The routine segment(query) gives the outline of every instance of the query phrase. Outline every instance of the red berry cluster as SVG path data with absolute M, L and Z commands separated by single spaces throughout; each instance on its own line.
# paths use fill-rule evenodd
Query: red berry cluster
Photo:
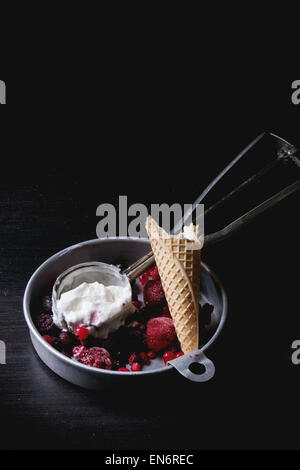
M 37 316 L 36 323 L 38 329 L 47 343 L 68 357 L 72 357 L 83 364 L 93 367 L 125 372 L 138 372 L 151 363 L 157 356 L 161 357 L 165 364 L 183 355 L 164 293 L 157 268 L 156 266 L 140 276 L 134 287 L 137 291 L 136 298 L 133 302 L 135 309 L 134 313 L 127 319 L 125 324 L 117 332 L 113 333 L 105 340 L 97 339 L 90 335 L 89 325 L 80 325 L 72 332 L 58 330 L 53 321 L 51 306 L 51 297 L 48 295 L 44 297 L 41 303 L 42 313 Z M 206 304 L 200 309 L 200 318 L 204 325 L 209 323 L 213 310 L 213 306 Z

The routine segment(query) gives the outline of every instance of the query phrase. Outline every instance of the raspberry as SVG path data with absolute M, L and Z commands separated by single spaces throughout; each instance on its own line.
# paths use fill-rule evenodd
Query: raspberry
M 141 368 L 142 368 L 140 363 L 136 362 L 134 362 L 131 366 L 131 370 L 136 372 L 141 370 Z
M 149 320 L 147 324 L 146 334 L 146 338 L 148 349 L 157 352 L 167 348 L 174 340 L 176 338 L 176 334 L 174 326 L 172 321 L 170 318 L 162 317 L 157 317 Z
M 75 356 L 77 360 L 83 364 L 93 367 L 98 368 L 111 370 L 112 366 L 112 362 L 111 357 L 109 353 L 106 349 L 94 346 L 88 349 L 87 348 Z M 74 347 L 73 352 L 74 356 L 74 354 Z
M 130 372 L 128 371 L 130 370 L 125 367 L 121 367 L 116 370 L 124 372 Z
M 183 356 L 184 354 L 184 353 L 180 351 L 175 354 L 175 358 L 177 358 Z
M 89 336 L 89 332 L 87 328 L 83 325 L 79 325 L 75 330 L 75 334 L 80 341 L 84 340 Z
M 44 335 L 43 337 L 51 346 L 52 344 L 53 340 L 52 342 L 52 337 L 48 335 Z
M 148 271 L 147 270 L 147 274 L 153 279 L 151 280 L 156 280 L 160 278 L 157 266 L 154 267 Z
M 68 332 L 62 331 L 59 335 L 59 337 L 58 337 L 62 344 L 66 345 L 67 346 L 71 345 L 73 342 L 73 336 Z
M 52 314 L 52 300 L 51 295 L 45 295 L 42 300 L 42 306 L 45 311 Z
M 144 299 L 145 304 L 151 306 L 155 305 L 160 304 L 165 300 L 165 296 L 161 282 L 158 280 L 149 280 L 144 287 L 143 293 Z
M 172 360 L 175 359 L 175 354 L 171 351 L 166 351 L 163 355 L 163 359 L 165 364 L 167 364 L 167 362 Z
M 79 345 L 81 346 L 75 346 L 72 351 L 73 356 L 77 359 L 81 357 L 84 353 L 86 350 L 85 346 Z
M 147 353 L 145 352 L 140 352 L 139 355 L 140 362 L 143 364 L 149 364 L 150 362 L 150 358 L 149 358 Z
M 134 362 L 138 362 L 138 357 L 137 353 L 133 352 L 130 356 L 128 360 L 128 362 L 131 366 Z
M 37 318 L 36 325 L 37 323 L 37 328 L 42 335 L 47 334 L 57 334 L 59 330 L 58 329 L 55 324 L 54 324 L 52 315 L 48 314 L 40 314 Z

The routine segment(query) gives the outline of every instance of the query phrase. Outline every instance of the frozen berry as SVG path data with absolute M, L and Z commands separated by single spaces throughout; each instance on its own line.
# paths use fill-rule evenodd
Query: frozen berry
M 146 334 L 146 338 L 148 349 L 157 352 L 167 348 L 173 341 L 176 337 L 175 327 L 171 319 L 164 317 L 157 317 L 149 320 L 147 324 Z
M 175 354 L 171 351 L 166 351 L 163 355 L 163 359 L 165 364 L 169 361 L 173 360 L 174 358 L 175 360 Z
M 150 358 L 149 358 L 147 353 L 145 352 L 140 352 L 139 355 L 139 362 L 141 362 L 143 364 L 149 364 L 150 360 Z
M 75 334 L 80 341 L 84 340 L 89 336 L 89 332 L 87 328 L 83 325 L 79 325 L 75 330 Z
M 61 352 L 62 352 L 62 351 L 64 347 L 64 346 L 61 342 L 59 338 L 55 337 L 52 337 L 52 346 L 57 350 Z
M 133 364 L 133 363 L 138 361 L 138 357 L 137 353 L 133 352 L 130 356 L 128 360 L 128 362 L 130 365 Z
M 131 370 L 136 372 L 141 370 L 141 368 L 142 368 L 140 363 L 136 362 L 134 362 L 131 366 Z
M 156 357 L 156 353 L 153 351 L 149 351 L 147 354 L 150 359 L 154 359 Z
M 106 349 L 94 346 L 96 347 L 87 348 L 80 354 L 75 356 L 77 360 L 83 364 L 93 367 L 98 368 L 111 370 L 112 366 L 112 361 L 111 357 L 109 353 Z
M 156 280 L 160 278 L 159 275 L 158 269 L 156 265 L 155 267 L 154 267 L 147 272 L 147 273 L 149 276 L 150 277 L 154 280 Z
M 184 354 L 184 353 L 180 351 L 175 354 L 175 358 L 177 358 L 183 356 Z
M 51 295 L 45 295 L 42 300 L 42 306 L 45 311 L 45 312 L 53 314 L 52 313 L 52 300 Z
M 72 351 L 73 356 L 77 359 L 83 355 L 86 350 L 86 347 L 82 345 L 78 346 L 75 346 Z
M 139 280 L 142 285 L 145 285 L 149 279 L 149 277 L 148 273 L 145 273 L 139 276 Z
M 151 306 L 155 305 L 160 304 L 164 301 L 165 301 L 165 296 L 162 285 L 160 281 L 161 280 L 149 280 L 144 287 L 143 293 L 144 299 L 145 304 Z
M 53 340 L 52 342 L 52 337 L 48 335 L 44 335 L 43 337 L 51 346 L 52 344 Z
M 55 324 L 54 324 L 52 315 L 48 314 L 40 314 L 37 318 L 37 327 L 40 333 L 44 335 L 45 334 L 54 335 L 52 334 L 57 334 L 59 330 L 58 329 Z
M 63 344 L 67 346 L 71 345 L 73 342 L 73 337 L 70 332 L 62 331 L 59 335 L 59 339 L 61 342 Z
M 125 367 L 121 367 L 116 370 L 124 372 L 130 372 L 128 371 L 130 370 Z
M 124 349 L 129 349 L 129 351 L 140 351 L 145 349 L 145 332 L 146 326 L 142 323 L 137 321 L 133 321 L 124 327 L 122 342 Z

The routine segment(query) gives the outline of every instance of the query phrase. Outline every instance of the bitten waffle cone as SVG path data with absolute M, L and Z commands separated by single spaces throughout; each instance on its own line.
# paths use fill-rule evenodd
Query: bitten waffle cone
M 201 243 L 198 241 L 195 243 L 183 237 L 182 234 L 174 236 L 168 234 L 157 224 L 153 218 L 148 217 L 146 223 L 146 227 L 153 251 L 170 311 L 182 350 L 185 354 L 199 348 L 199 303 L 200 281 Z M 196 241 L 197 228 L 192 225 L 188 228 L 192 230 Z

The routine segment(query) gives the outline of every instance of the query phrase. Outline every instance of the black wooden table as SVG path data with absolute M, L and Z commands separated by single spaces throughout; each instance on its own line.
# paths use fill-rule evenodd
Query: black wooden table
M 300 337 L 299 304 L 299 195 L 292 196 L 248 228 L 231 239 L 204 252 L 202 257 L 217 272 L 225 287 L 229 300 L 228 320 L 220 337 L 207 353 L 216 365 L 216 375 L 210 382 L 197 385 L 182 379 L 177 388 L 117 390 L 107 393 L 90 392 L 75 386 L 58 377 L 40 361 L 32 347 L 22 311 L 22 297 L 28 279 L 41 262 L 58 251 L 75 243 L 96 237 L 96 207 L 103 202 L 117 204 L 119 195 L 128 195 L 129 204 L 145 201 L 155 203 L 192 202 L 215 174 L 262 130 L 269 129 L 292 141 L 298 138 L 297 111 L 283 92 L 290 83 L 282 82 L 282 98 L 272 92 L 266 101 L 267 79 L 259 94 L 249 86 L 246 96 L 243 80 L 238 91 L 236 81 L 222 94 L 222 99 L 202 96 L 200 114 L 205 124 L 185 112 L 181 115 L 171 98 L 166 115 L 162 103 L 152 122 L 129 123 L 129 132 L 121 133 L 114 123 L 109 136 L 97 121 L 82 110 L 80 122 L 75 123 L 78 109 L 69 128 L 63 112 L 44 125 L 38 112 L 32 120 L 26 110 L 14 115 L 14 126 L 28 124 L 26 132 L 7 134 L 7 128 L 2 125 L 1 155 L 5 160 L 0 177 L 0 339 L 6 342 L 8 363 L 0 366 L 0 447 L 4 449 L 164 449 L 299 448 L 298 434 L 295 430 L 300 418 L 298 405 L 300 368 L 291 364 L 291 343 Z M 277 105 L 279 99 L 289 112 L 285 115 Z M 172 125 L 166 127 L 166 119 L 173 113 Z M 7 151 L 3 146 L 3 136 L 7 136 Z M 261 102 L 269 112 L 262 115 Z M 73 116 L 68 109 L 68 125 Z M 124 114 L 121 128 L 127 118 Z
M 229 297 L 228 321 L 221 336 L 209 353 L 216 366 L 216 374 L 212 382 L 196 385 L 183 379 L 177 389 L 131 390 L 127 392 L 118 389 L 112 393 L 97 393 L 81 389 L 59 378 L 41 362 L 32 348 L 22 311 L 22 297 L 26 283 L 34 269 L 45 259 L 64 247 L 86 239 L 95 238 L 96 217 L 95 213 L 97 205 L 106 200 L 103 188 L 86 185 L 79 174 L 68 181 L 66 175 L 55 171 L 44 174 L 42 181 L 25 184 L 9 180 L 1 189 L 1 263 L 0 292 L 1 298 L 0 337 L 7 345 L 7 365 L 0 365 L 0 382 L 1 448 L 85 449 L 220 448 L 259 448 L 298 445 L 298 436 L 293 434 L 290 424 L 292 418 L 296 423 L 299 413 L 297 403 L 300 370 L 290 362 L 291 342 L 300 335 L 298 313 L 298 276 L 292 269 L 296 261 L 299 230 L 296 226 L 293 211 L 297 211 L 299 201 L 295 195 L 284 202 L 261 220 L 230 240 L 204 253 L 204 258 L 215 270 L 223 281 Z M 166 189 L 157 189 L 156 198 L 161 198 Z M 284 230 L 277 231 L 279 221 Z

